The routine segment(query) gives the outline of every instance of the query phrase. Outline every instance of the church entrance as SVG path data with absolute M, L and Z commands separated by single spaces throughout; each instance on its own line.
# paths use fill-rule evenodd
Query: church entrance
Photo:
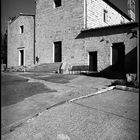
M 56 42 L 54 42 L 54 62 L 61 62 L 62 60 L 62 42 L 60 41 Z

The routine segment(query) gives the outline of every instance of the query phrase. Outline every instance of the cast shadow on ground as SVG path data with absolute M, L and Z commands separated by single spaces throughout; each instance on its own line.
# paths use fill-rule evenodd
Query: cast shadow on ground
M 80 73 L 83 75 L 94 77 L 102 77 L 110 79 L 125 79 L 126 77 L 126 73 L 131 73 L 136 74 L 137 72 L 137 47 L 135 47 L 135 48 L 131 50 L 128 54 L 125 55 L 125 61 L 124 68 L 118 69 L 114 69 L 114 67 L 112 66 L 110 66 L 99 72 L 94 72 L 84 73 Z

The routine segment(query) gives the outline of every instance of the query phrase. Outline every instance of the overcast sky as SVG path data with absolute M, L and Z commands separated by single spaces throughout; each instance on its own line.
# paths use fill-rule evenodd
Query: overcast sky
M 34 14 L 35 12 L 35 3 L 34 1 L 36 0 L 1 0 L 1 26 L 2 32 L 4 32 L 6 27 L 7 21 L 9 17 L 13 17 L 16 16 L 20 13 L 27 13 Z M 124 12 L 127 14 L 127 0 L 109 0 L 113 3 Z M 136 21 L 139 21 L 139 0 L 135 0 L 136 4 Z

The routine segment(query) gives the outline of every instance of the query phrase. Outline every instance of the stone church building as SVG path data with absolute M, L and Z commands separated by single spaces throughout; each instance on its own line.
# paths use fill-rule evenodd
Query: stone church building
M 21 13 L 14 21 L 9 21 L 8 26 L 8 67 L 15 66 L 26 65 L 24 66 L 36 65 L 44 63 L 49 63 L 62 62 L 63 67 L 66 72 L 68 68 L 73 66 L 82 65 L 88 65 L 90 71 L 96 71 L 98 72 L 110 69 L 120 70 L 124 69 L 131 72 L 137 72 L 137 50 L 139 46 L 139 23 L 135 22 L 135 0 L 128 0 L 128 15 L 121 11 L 121 10 L 108 0 L 36 0 L 36 15 L 24 14 Z

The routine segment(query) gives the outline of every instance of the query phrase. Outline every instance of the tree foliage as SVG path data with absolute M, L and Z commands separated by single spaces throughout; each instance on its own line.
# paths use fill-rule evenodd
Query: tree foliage
M 1 63 L 7 64 L 7 30 L 3 35 L 1 32 Z

